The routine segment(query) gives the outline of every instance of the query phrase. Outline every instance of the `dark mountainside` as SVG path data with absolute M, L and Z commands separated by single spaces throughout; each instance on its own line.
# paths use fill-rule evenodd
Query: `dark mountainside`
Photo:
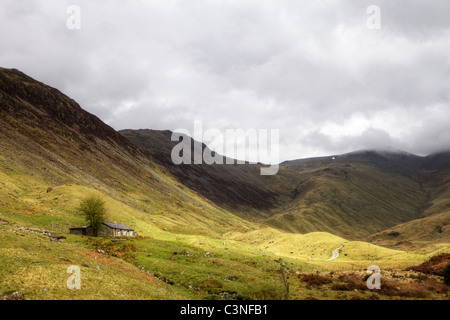
M 228 208 L 237 210 L 242 209 L 249 213 L 256 209 L 259 212 L 264 212 L 280 205 L 283 195 L 264 184 L 273 179 L 269 177 L 263 177 L 259 175 L 260 170 L 260 166 L 256 165 L 222 165 L 216 164 L 210 165 L 204 164 L 185 164 L 175 165 L 171 159 L 171 150 L 179 142 L 171 140 L 172 131 L 140 130 L 122 130 L 120 133 L 142 149 L 147 151 L 150 156 L 159 164 L 165 168 L 183 184 L 196 191 L 212 201 Z M 194 157 L 194 151 L 192 147 L 192 160 Z M 203 143 L 202 150 L 207 147 Z

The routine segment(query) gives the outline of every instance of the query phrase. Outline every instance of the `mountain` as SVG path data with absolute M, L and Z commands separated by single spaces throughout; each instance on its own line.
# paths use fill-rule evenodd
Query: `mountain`
M 440 152 L 429 155 L 424 158 L 421 164 L 421 168 L 429 170 L 440 170 L 449 169 L 450 167 L 450 151 L 445 151 L 447 152 Z
M 369 164 L 384 169 L 406 172 L 414 172 L 421 168 L 423 163 L 423 158 L 407 152 L 398 150 L 361 150 L 345 154 L 322 157 L 286 161 L 281 164 L 284 166 L 296 170 L 312 169 L 332 164 Z
M 183 184 L 188 186 L 212 201 L 230 210 L 238 216 L 294 233 L 304 233 L 318 231 L 324 231 L 349 239 L 362 240 L 370 238 L 376 240 L 379 232 L 423 218 L 425 211 L 439 195 L 433 193 L 437 184 L 445 188 L 450 185 L 448 181 L 436 181 L 446 164 L 442 155 L 426 157 L 417 156 L 403 151 L 362 150 L 346 154 L 326 157 L 303 159 L 283 162 L 277 175 L 268 177 L 259 176 L 258 166 L 254 164 L 228 165 L 174 165 L 170 159 L 170 151 L 177 142 L 170 141 L 171 131 L 139 130 L 124 130 L 119 132 L 141 148 L 145 150 Z M 422 239 L 427 239 L 438 230 L 433 227 L 425 230 Z M 435 235 L 434 240 L 445 239 L 448 233 L 446 228 L 442 233 Z M 439 224 L 447 225 L 447 220 L 439 219 Z M 433 213 L 433 224 L 437 223 Z M 438 172 L 429 168 L 439 168 Z
M 222 206 L 235 211 L 240 211 L 241 216 L 250 217 L 255 210 L 258 215 L 262 215 L 269 210 L 280 205 L 284 201 L 285 195 L 272 187 L 274 178 L 260 175 L 260 165 L 216 164 L 185 164 L 175 165 L 171 159 L 171 151 L 178 141 L 171 141 L 172 131 L 144 130 L 121 130 L 121 134 L 142 149 L 147 151 L 154 161 L 162 166 L 183 184 L 199 193 L 210 200 Z M 192 160 L 194 157 L 194 143 L 200 142 L 192 141 Z M 203 152 L 207 147 L 203 143 L 202 145 Z
M 7 188 L 0 189 L 0 200 L 4 203 L 17 202 L 15 206 L 29 206 L 25 200 L 30 192 L 42 193 L 42 197 L 52 195 L 45 192 L 49 187 L 54 189 L 83 186 L 84 193 L 101 192 L 122 203 L 151 214 L 147 219 L 167 228 L 180 228 L 186 232 L 196 232 L 197 229 L 223 232 L 223 228 L 246 225 L 244 221 L 204 200 L 186 188 L 178 186 L 173 178 L 163 173 L 163 169 L 134 144 L 96 117 L 82 109 L 76 102 L 57 90 L 31 78 L 18 70 L 10 69 L 0 69 L 0 170 L 6 174 L 2 180 L 18 185 L 21 178 L 25 187 L 17 189 L 13 192 Z M 72 222 L 68 220 L 66 224 L 68 228 Z M 66 209 L 73 212 L 75 207 Z

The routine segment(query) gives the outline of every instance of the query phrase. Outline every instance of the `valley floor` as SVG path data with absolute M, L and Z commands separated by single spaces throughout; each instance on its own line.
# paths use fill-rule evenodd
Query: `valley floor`
M 444 285 L 442 277 L 404 270 L 409 266 L 418 265 L 430 256 L 412 254 L 357 242 L 348 242 L 341 250 L 339 258 L 332 261 L 326 261 L 342 239 L 325 233 L 299 235 L 285 234 L 273 229 L 257 230 L 245 233 L 233 232 L 215 237 L 175 234 L 168 232 L 162 232 L 154 237 L 146 236 L 122 242 L 101 238 L 85 237 L 49 231 L 34 227 L 27 227 L 12 221 L 12 215 L 1 214 L 0 237 L 0 290 L 4 298 L 22 297 L 26 299 L 241 299 L 259 300 L 284 299 L 287 290 L 283 283 L 281 268 L 285 271 L 289 288 L 289 299 L 299 300 L 312 299 L 448 299 L 448 286 Z M 381 268 L 381 290 L 368 290 L 366 267 L 374 264 Z M 72 265 L 80 266 L 81 290 L 71 290 L 67 288 L 68 273 L 67 268 Z

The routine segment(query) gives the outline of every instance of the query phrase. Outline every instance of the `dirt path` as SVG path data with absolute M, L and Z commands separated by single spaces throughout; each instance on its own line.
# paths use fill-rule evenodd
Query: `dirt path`
M 324 261 L 329 261 L 337 259 L 339 256 L 340 251 L 345 244 L 344 242 L 343 244 L 334 250 L 332 252 L 332 257 Z

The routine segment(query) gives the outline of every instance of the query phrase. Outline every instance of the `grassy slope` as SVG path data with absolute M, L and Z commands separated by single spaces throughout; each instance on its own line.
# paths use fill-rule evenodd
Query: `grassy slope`
M 434 250 L 447 247 L 450 240 L 450 188 L 448 187 L 450 182 L 450 170 L 438 172 L 425 173 L 424 181 L 426 181 L 423 186 L 428 198 L 427 204 L 419 218 L 415 220 L 400 224 L 371 236 L 369 239 L 377 244 L 388 246 L 394 246 L 402 249 L 411 250 Z
M 296 199 L 279 210 L 268 222 L 273 226 L 293 232 L 325 231 L 351 239 L 364 239 L 371 234 L 407 221 L 417 218 L 419 214 L 417 208 L 423 206 L 426 201 L 426 197 L 421 190 L 419 184 L 407 175 L 397 174 L 369 165 L 361 164 L 337 164 L 318 169 L 310 169 L 302 172 L 303 179 L 296 189 L 297 195 Z
M 279 255 L 296 258 L 301 258 L 311 262 L 318 263 L 323 266 L 328 265 L 333 262 L 324 263 L 324 261 L 330 258 L 332 251 L 342 245 L 344 245 L 340 252 L 340 257 L 335 261 L 342 262 L 360 262 L 364 264 L 371 260 L 376 261 L 380 264 L 391 261 L 415 263 L 424 259 L 424 256 L 381 247 L 361 241 L 349 241 L 343 238 L 324 232 L 315 232 L 304 234 L 298 234 L 284 233 L 274 229 L 261 229 L 241 234 L 233 233 L 229 236 L 235 240 L 249 243 L 259 248 L 264 249 Z
M 0 241 L 3 245 L 0 249 L 1 260 L 0 275 L 0 290 L 6 294 L 15 291 L 19 291 L 23 293 L 26 299 L 174 299 L 186 297 L 175 289 L 169 287 L 151 275 L 120 259 L 100 254 L 72 235 L 67 235 L 67 239 L 61 243 L 50 242 L 46 236 L 40 236 L 23 231 L 16 233 L 9 231 L 12 226 L 0 226 Z M 81 290 L 67 290 L 66 283 L 69 276 L 66 272 L 70 265 L 80 266 L 81 272 Z
M 321 216 L 314 224 L 325 222 L 324 230 L 347 237 L 347 233 L 337 233 L 329 228 L 331 219 L 345 206 L 344 213 L 350 212 L 350 216 L 373 217 L 374 224 L 367 218 L 364 223 L 360 223 L 361 239 L 370 241 L 374 243 L 404 250 L 420 250 L 424 253 L 448 247 L 450 233 L 449 222 L 450 176 L 449 172 L 450 152 L 443 152 L 425 157 L 420 157 L 403 152 L 360 151 L 338 156 L 296 160 L 283 163 L 286 167 L 303 173 L 314 172 L 317 177 L 324 177 L 319 185 L 324 187 L 328 195 L 312 196 L 313 209 L 312 216 Z M 286 218 L 281 215 L 282 220 L 300 220 L 306 225 L 301 202 L 298 210 L 289 210 L 294 213 Z M 314 205 L 314 199 L 327 204 L 326 207 Z M 324 176 L 326 170 L 335 173 L 336 177 Z M 356 169 L 357 176 L 348 174 L 350 168 Z M 344 174 L 345 179 L 339 179 L 339 172 Z M 334 221 L 339 225 L 346 218 Z M 275 221 L 275 227 L 285 221 Z M 312 187 L 305 184 L 304 190 Z M 327 212 L 323 209 L 332 209 Z

